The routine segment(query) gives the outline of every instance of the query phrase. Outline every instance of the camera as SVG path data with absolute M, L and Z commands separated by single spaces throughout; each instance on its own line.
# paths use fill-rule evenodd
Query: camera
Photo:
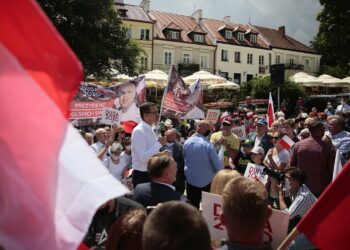
M 269 168 L 270 167 L 265 167 L 263 171 L 264 174 L 266 174 L 271 177 L 277 179 L 277 182 L 280 183 L 285 179 L 285 175 L 284 172 Z

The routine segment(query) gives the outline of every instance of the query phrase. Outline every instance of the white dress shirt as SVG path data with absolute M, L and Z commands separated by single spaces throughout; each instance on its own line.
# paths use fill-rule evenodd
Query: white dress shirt
M 132 164 L 132 168 L 139 171 L 143 171 L 143 172 L 147 171 L 147 165 L 148 161 L 154 154 L 158 152 L 162 145 L 158 142 L 157 138 L 150 125 L 143 121 L 137 125 L 134 129 L 131 136 L 131 142 Z

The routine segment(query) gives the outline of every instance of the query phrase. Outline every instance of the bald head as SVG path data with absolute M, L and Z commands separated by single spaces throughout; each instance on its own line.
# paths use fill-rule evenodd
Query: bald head
M 167 139 L 167 142 L 174 142 L 176 139 L 176 132 L 172 129 L 168 129 L 170 130 L 167 130 L 164 134 Z
M 205 136 L 208 136 L 211 130 L 211 126 L 209 122 L 205 120 L 200 121 L 197 125 L 196 132 Z

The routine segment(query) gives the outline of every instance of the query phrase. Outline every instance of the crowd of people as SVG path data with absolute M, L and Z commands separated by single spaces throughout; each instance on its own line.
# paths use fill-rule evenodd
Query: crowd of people
M 160 122 L 157 104 L 146 102 L 139 106 L 141 121 L 135 127 L 122 126 L 91 128 L 79 128 L 82 135 L 108 170 L 119 180 L 130 189 L 130 194 L 109 201 L 100 207 L 92 222 L 84 243 L 92 249 L 214 249 L 210 237 L 208 227 L 201 213 L 202 191 L 222 195 L 222 214 L 221 219 L 228 232 L 227 238 L 218 249 L 271 249 L 270 245 L 263 242 L 263 230 L 273 208 L 282 210 L 290 214 L 289 232 L 318 200 L 317 199 L 332 181 L 336 154 L 338 152 L 343 164 L 349 159 L 350 145 L 349 122 L 347 116 L 346 103 L 342 103 L 342 108 L 336 108 L 332 114 L 313 110 L 309 113 L 301 106 L 297 117 L 287 117 L 280 112 L 276 112 L 275 120 L 269 128 L 265 115 L 255 114 L 255 107 L 248 99 L 243 111 L 245 116 L 229 114 L 222 118 L 214 125 L 205 120 L 186 120 L 166 119 Z M 249 163 L 265 167 L 269 179 L 265 186 L 257 181 L 245 178 L 244 174 Z M 291 245 L 291 249 L 301 249 L 300 246 L 314 247 L 303 234 Z M 233 133 L 233 128 L 245 126 L 246 137 L 242 138 Z M 280 143 L 286 135 L 294 144 L 291 148 L 285 149 Z

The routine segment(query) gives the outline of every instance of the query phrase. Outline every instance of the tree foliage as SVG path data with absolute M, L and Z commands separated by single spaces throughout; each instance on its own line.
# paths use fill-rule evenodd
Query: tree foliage
M 336 73 L 338 77 L 343 77 L 350 72 L 350 20 L 350 0 L 320 0 L 320 3 L 323 7 L 322 11 L 318 14 L 317 19 L 320 23 L 318 32 L 311 44 L 312 47 L 322 54 L 321 64 L 329 67 L 322 67 L 323 73 Z
M 137 58 L 141 50 L 137 47 L 136 43 L 129 40 L 126 35 L 126 29 L 121 26 L 121 21 L 114 6 L 114 0 L 38 0 L 38 2 L 81 61 L 85 70 L 85 75 L 93 74 L 97 78 L 109 76 L 111 67 L 122 73 L 131 74 L 135 73 Z
M 277 99 L 278 91 L 276 86 L 271 84 L 271 80 L 270 76 L 265 76 L 267 77 L 253 79 L 251 83 L 252 85 L 252 96 L 255 98 L 269 99 L 269 92 L 271 92 L 277 106 Z M 301 86 L 298 84 L 294 82 L 287 80 L 285 80 L 285 84 L 280 87 L 280 102 L 281 100 L 289 98 L 291 104 L 295 104 L 299 96 L 304 96 L 304 92 Z

